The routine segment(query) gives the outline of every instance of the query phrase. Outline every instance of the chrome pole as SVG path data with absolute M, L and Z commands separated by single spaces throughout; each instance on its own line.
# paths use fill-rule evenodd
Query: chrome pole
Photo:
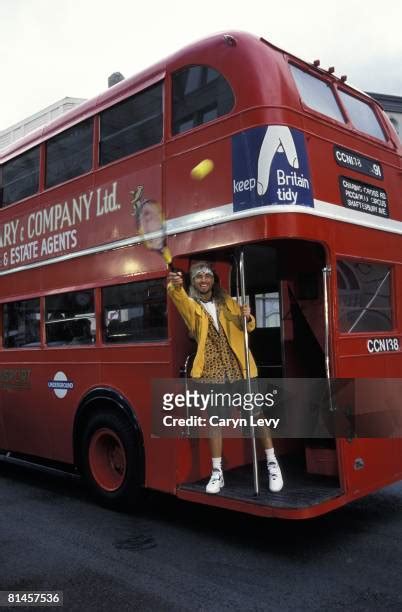
M 187 397 L 188 385 L 188 373 L 189 365 L 190 361 L 194 354 L 192 353 L 191 353 L 187 355 L 183 368 L 183 372 L 185 380 L 185 389 L 186 395 Z M 187 425 L 185 430 L 182 430 L 182 435 L 188 437 L 190 436 L 190 428 L 188 424 L 189 411 L 189 407 L 186 401 L 186 421 Z
M 254 428 L 250 425 L 252 448 L 253 474 L 254 488 L 255 495 L 259 495 L 260 491 L 259 488 L 259 480 L 257 456 L 255 435 Z M 247 387 L 248 393 L 251 393 L 250 366 L 249 353 L 249 346 L 247 326 L 247 321 L 245 315 L 243 318 L 243 331 L 246 369 Z M 240 250 L 239 268 L 241 291 L 241 306 L 246 305 L 245 279 L 244 260 L 244 249 Z
M 323 277 L 324 303 L 324 311 L 325 333 L 325 369 L 329 394 L 330 412 L 335 410 L 332 403 L 331 381 L 330 358 L 329 326 L 329 280 L 331 272 L 331 266 L 326 266 L 322 269 Z

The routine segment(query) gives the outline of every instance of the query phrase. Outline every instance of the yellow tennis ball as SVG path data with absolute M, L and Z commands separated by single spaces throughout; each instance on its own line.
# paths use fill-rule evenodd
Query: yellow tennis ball
M 214 167 L 214 162 L 210 159 L 204 159 L 191 170 L 191 177 L 195 180 L 201 181 L 209 174 L 213 171 Z

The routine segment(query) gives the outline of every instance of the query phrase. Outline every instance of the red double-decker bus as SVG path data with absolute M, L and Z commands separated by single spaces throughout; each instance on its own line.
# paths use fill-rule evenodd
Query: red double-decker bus
M 402 267 L 401 146 L 393 127 L 377 103 L 333 74 L 245 33 L 217 35 L 193 45 L 140 74 L 122 82 L 11 146 L 1 156 L 0 267 L 1 334 L 0 361 L 0 445 L 3 459 L 65 469 L 83 474 L 96 494 L 107 503 L 132 502 L 143 487 L 174 494 L 183 499 L 264 516 L 305 518 L 319 515 L 402 478 L 402 441 L 396 437 L 286 438 L 276 440 L 286 482 L 282 492 L 254 494 L 249 441 L 241 438 L 226 440 L 226 485 L 220 495 L 208 496 L 204 489 L 210 466 L 207 440 L 152 436 L 151 391 L 153 379 L 178 379 L 194 347 L 175 308 L 166 300 L 166 265 L 158 250 L 147 247 L 163 233 L 138 220 L 138 203 L 161 203 L 174 265 L 186 272 L 193 261 L 203 259 L 213 262 L 226 289 L 234 293 L 233 281 L 240 250 L 245 266 L 246 291 L 258 323 L 249 341 L 262 378 L 335 378 L 398 379 L 401 375 Z M 197 181 L 190 171 L 205 159 L 213 170 Z

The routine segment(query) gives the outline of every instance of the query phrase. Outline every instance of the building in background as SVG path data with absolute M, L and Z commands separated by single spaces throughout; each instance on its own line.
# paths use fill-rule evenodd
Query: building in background
M 367 92 L 370 96 L 380 103 L 386 113 L 389 117 L 396 131 L 402 140 L 402 97 L 398 96 L 378 93 Z
M 7 147 L 30 132 L 46 124 L 85 101 L 83 98 L 78 98 L 66 97 L 62 99 L 4 130 L 0 130 L 0 150 Z

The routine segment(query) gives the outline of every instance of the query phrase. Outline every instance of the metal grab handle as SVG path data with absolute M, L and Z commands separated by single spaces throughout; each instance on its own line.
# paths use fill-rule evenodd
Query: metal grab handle
M 191 358 L 195 356 L 195 352 L 188 354 L 183 365 L 180 369 L 180 378 L 185 378 L 187 381 L 188 377 L 188 369 Z
M 188 380 L 189 376 L 188 375 L 189 366 L 191 359 L 195 356 L 195 352 L 188 354 L 185 360 L 184 364 L 180 369 L 180 377 L 185 379 L 185 391 L 187 396 L 188 386 Z M 186 424 L 187 422 L 186 429 L 182 430 L 182 435 L 188 437 L 190 436 L 190 427 L 188 423 L 189 411 L 189 407 L 186 401 Z

